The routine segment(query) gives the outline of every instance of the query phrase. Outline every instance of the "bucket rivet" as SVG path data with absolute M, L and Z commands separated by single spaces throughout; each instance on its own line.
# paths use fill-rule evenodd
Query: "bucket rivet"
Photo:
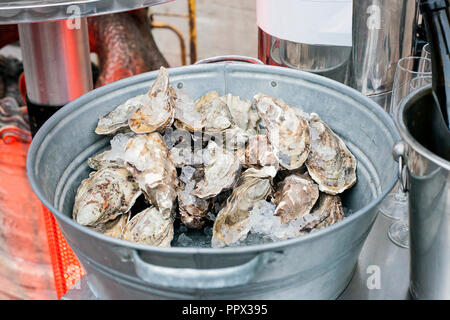
M 274 81 L 272 81 L 271 84 L 272 87 L 276 87 L 277 85 L 278 84 Z
M 181 82 L 177 84 L 177 88 L 180 89 L 184 88 L 183 87 L 183 82 L 182 84 Z

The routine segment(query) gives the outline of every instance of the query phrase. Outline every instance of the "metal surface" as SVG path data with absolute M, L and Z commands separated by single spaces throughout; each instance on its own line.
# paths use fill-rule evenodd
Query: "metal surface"
M 411 294 L 418 299 L 450 299 L 450 154 L 449 141 L 436 140 L 432 132 L 435 125 L 432 119 L 430 104 L 435 103 L 429 86 L 419 90 L 405 98 L 400 107 L 397 122 L 401 136 L 408 147 L 404 155 L 408 170 L 408 184 L 410 216 L 411 278 Z M 445 159 L 438 156 L 438 152 L 442 152 Z
M 340 82 L 345 83 L 348 69 L 348 64 L 351 54 L 351 47 L 339 46 L 315 45 L 298 43 L 282 39 L 269 34 L 259 28 L 259 57 L 263 62 L 267 64 L 292 68 L 317 74 Z
M 401 58 L 412 54 L 415 41 L 415 33 L 418 13 L 416 0 L 393 1 L 389 0 L 359 0 L 353 2 L 353 47 L 316 45 L 297 43 L 275 37 L 259 29 L 259 57 L 264 63 L 298 69 L 318 74 L 349 85 L 371 98 L 386 110 L 389 105 L 397 61 Z
M 351 281 L 345 290 L 338 299 L 345 300 L 397 300 L 410 299 L 409 290 L 409 250 L 401 248 L 395 245 L 388 239 L 386 231 L 393 221 L 379 214 L 360 254 L 355 272 Z M 94 300 L 99 299 L 92 291 L 87 282 L 87 277 L 85 276 L 62 298 L 65 300 Z M 376 277 L 379 270 L 379 285 L 375 284 L 369 288 L 367 284 L 369 280 Z
M 19 0 L 0 0 L 0 24 L 11 24 L 37 22 L 70 19 L 81 17 L 85 17 L 124 11 L 146 7 L 173 1 L 174 0 L 128 0 L 124 1 L 110 0 Z
M 93 89 L 93 85 L 89 49 L 89 41 L 86 18 L 78 20 L 79 28 L 71 28 L 68 20 L 50 22 L 19 24 L 20 39 L 28 97 L 32 102 L 44 105 L 62 106 Z
M 260 256 L 257 256 L 248 262 L 240 265 L 217 269 L 201 269 L 169 267 L 159 266 L 143 261 L 137 251 L 134 251 L 132 258 L 135 264 L 135 270 L 137 275 L 146 283 L 153 285 L 172 287 L 184 289 L 214 289 L 245 285 L 252 280 L 256 275 L 260 265 L 264 264 Z
M 71 218 L 74 197 L 81 180 L 88 176 L 87 158 L 106 147 L 110 139 L 93 134 L 98 118 L 122 102 L 146 91 L 156 76 L 156 72 L 136 76 L 96 89 L 64 107 L 43 126 L 30 147 L 27 165 L 30 182 L 38 197 L 54 214 L 68 242 L 86 269 L 91 288 L 97 296 L 110 299 L 125 298 L 129 299 L 154 298 L 243 299 L 286 298 L 325 299 L 337 297 L 345 288 L 353 275 L 359 254 L 376 216 L 378 205 L 396 183 L 397 166 L 391 155 L 392 146 L 399 138 L 392 121 L 380 107 L 356 91 L 331 80 L 291 69 L 240 63 L 217 63 L 169 69 L 172 84 L 196 98 L 211 90 L 217 90 L 221 95 L 230 92 L 248 100 L 259 92 L 282 98 L 292 105 L 300 106 L 307 112 L 316 112 L 343 138 L 358 160 L 358 184 L 343 196 L 343 201 L 354 213 L 336 225 L 300 238 L 269 244 L 219 249 L 207 248 L 164 248 L 145 246 L 108 237 L 78 225 Z M 190 289 L 146 284 L 137 276 L 132 256 L 136 249 L 143 260 L 157 266 L 196 269 L 218 269 L 242 265 L 259 256 L 263 261 L 254 278 L 245 285 L 208 289 Z
M 392 90 L 397 61 L 403 57 L 410 56 L 413 52 L 418 11 L 416 0 L 393 1 L 389 0 L 359 0 L 353 2 L 353 47 L 351 60 L 350 85 L 364 94 L 370 96 L 383 94 Z

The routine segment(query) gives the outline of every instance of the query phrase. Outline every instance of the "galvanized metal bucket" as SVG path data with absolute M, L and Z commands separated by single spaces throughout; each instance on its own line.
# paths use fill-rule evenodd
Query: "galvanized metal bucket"
M 429 105 L 434 103 L 430 86 L 423 88 L 404 99 L 399 109 L 397 122 L 399 130 L 404 142 L 397 144 L 394 150 L 396 155 L 405 165 L 400 171 L 404 187 L 409 192 L 411 273 L 410 292 L 415 299 L 450 299 L 450 160 L 449 142 L 437 141 L 438 146 L 434 148 L 431 133 L 433 124 Z M 440 147 L 440 151 L 429 151 L 431 149 Z M 443 152 L 439 157 L 438 152 Z M 445 144 L 447 148 L 442 148 Z
M 237 63 L 214 63 L 169 69 L 172 86 L 185 90 L 195 99 L 209 91 L 216 90 L 221 94 L 232 93 L 248 100 L 259 92 L 281 98 L 307 112 L 316 112 L 343 138 L 358 160 L 358 181 L 355 187 L 343 196 L 344 204 L 354 212 L 341 222 L 323 230 L 300 238 L 269 244 L 218 249 L 208 248 L 163 248 L 141 245 L 111 238 L 76 224 L 71 218 L 75 194 L 81 180 L 88 176 L 87 158 L 107 146 L 110 138 L 99 136 L 94 133 L 98 118 L 129 98 L 147 91 L 156 76 L 156 71 L 123 80 L 95 90 L 69 104 L 58 112 L 41 128 L 30 147 L 27 166 L 30 183 L 38 196 L 54 214 L 68 242 L 86 269 L 90 288 L 101 298 L 145 299 L 178 298 L 224 299 L 326 299 L 338 297 L 350 281 L 361 249 L 377 214 L 377 207 L 396 183 L 397 165 L 390 155 L 392 147 L 399 137 L 392 121 L 380 107 L 357 91 L 323 77 L 285 68 Z

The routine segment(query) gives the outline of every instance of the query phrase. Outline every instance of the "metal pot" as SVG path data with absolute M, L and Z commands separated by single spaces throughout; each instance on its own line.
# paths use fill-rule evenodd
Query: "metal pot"
M 89 172 L 85 159 L 108 146 L 110 138 L 94 134 L 98 118 L 129 98 L 147 91 L 157 73 L 153 72 L 129 78 L 97 89 L 70 103 L 58 112 L 41 128 L 30 147 L 27 165 L 30 183 L 40 199 L 54 214 L 66 239 L 86 269 L 89 284 L 93 292 L 101 298 L 118 299 L 183 298 L 220 299 L 325 299 L 338 297 L 350 281 L 361 249 L 377 214 L 377 207 L 396 183 L 397 165 L 390 155 L 394 143 L 399 140 L 394 124 L 382 108 L 358 92 L 339 83 L 316 75 L 280 67 L 234 63 L 214 63 L 169 69 L 172 85 L 189 93 L 195 99 L 209 91 L 216 90 L 221 94 L 232 93 L 248 100 L 259 92 L 282 98 L 307 112 L 316 112 L 343 138 L 358 160 L 358 182 L 352 190 L 344 194 L 343 201 L 354 213 L 339 223 L 323 230 L 300 238 L 269 244 L 218 249 L 208 248 L 162 248 L 136 244 L 108 237 L 79 225 L 70 218 L 77 188 Z
M 411 275 L 410 292 L 415 299 L 450 299 L 450 150 L 444 141 L 433 141 L 433 125 L 430 104 L 435 103 L 432 94 L 430 85 L 406 97 L 400 107 L 397 118 L 399 130 L 404 142 L 401 142 L 395 146 L 394 152 L 400 163 L 406 165 L 400 171 L 403 182 L 403 188 L 409 192 L 409 210 L 411 269 Z

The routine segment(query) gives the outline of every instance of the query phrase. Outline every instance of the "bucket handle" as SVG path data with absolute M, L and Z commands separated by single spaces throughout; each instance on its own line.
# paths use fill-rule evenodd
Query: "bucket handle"
M 394 158 L 398 163 L 398 178 L 400 182 L 400 187 L 402 192 L 408 192 L 408 171 L 406 163 L 407 155 L 407 146 L 404 141 L 399 141 L 401 142 L 396 143 L 393 148 L 393 154 Z
M 261 265 L 262 258 L 259 255 L 247 262 L 240 265 L 222 268 L 210 269 L 180 268 L 161 266 L 156 265 L 143 261 L 138 251 L 134 250 L 132 256 L 138 277 L 147 283 L 152 285 L 168 287 L 172 287 L 180 289 L 212 289 L 237 286 L 246 284 L 254 278 Z
M 241 62 L 255 64 L 259 64 L 264 65 L 264 63 L 260 60 L 252 57 L 236 55 L 227 55 L 223 56 L 219 56 L 203 59 L 196 62 L 195 65 L 202 64 L 216 63 L 225 62 L 231 63 L 234 62 Z

